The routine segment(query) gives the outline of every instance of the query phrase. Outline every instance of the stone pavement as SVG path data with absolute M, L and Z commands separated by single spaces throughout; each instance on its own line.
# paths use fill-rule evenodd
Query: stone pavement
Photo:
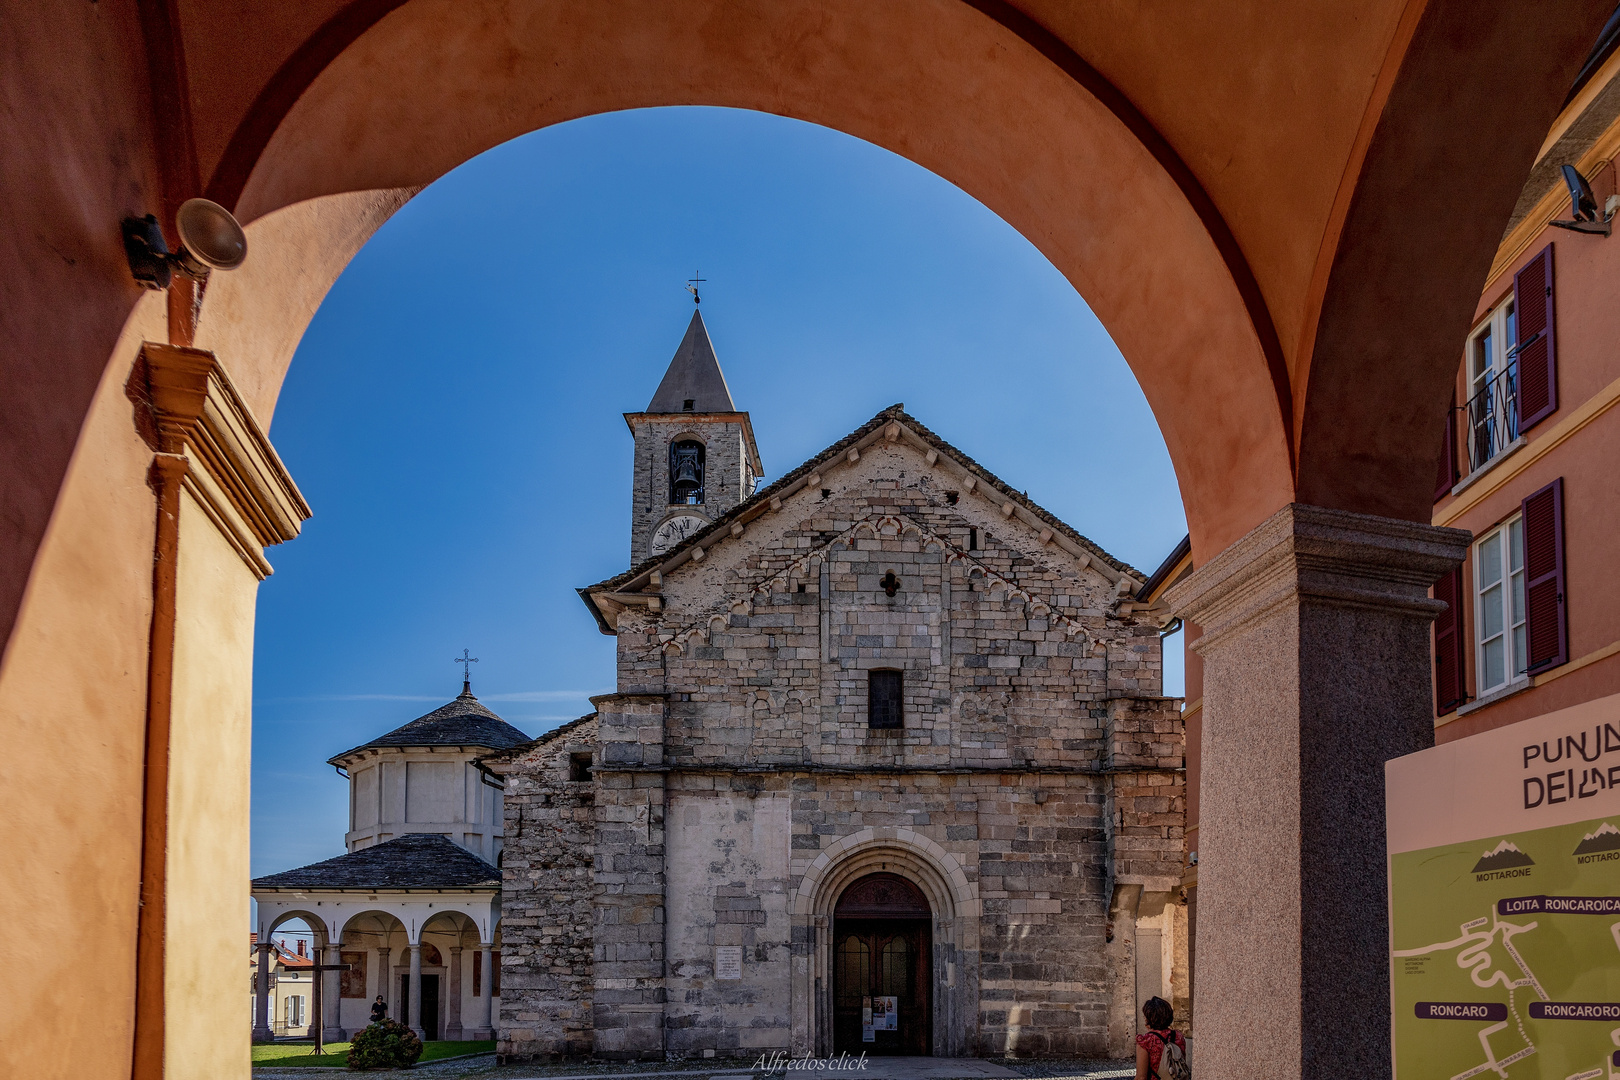
M 924 1057 L 867 1057 L 864 1068 L 844 1068 L 776 1070 L 756 1069 L 735 1060 L 722 1064 L 688 1063 L 626 1064 L 496 1065 L 492 1054 L 419 1065 L 410 1073 L 439 1080 L 692 1080 L 765 1080 L 770 1076 L 786 1080 L 1032 1080 L 1112 1080 L 1134 1077 L 1134 1069 L 1123 1062 L 1093 1061 L 1010 1061 L 991 1059 Z M 291 1069 L 256 1068 L 253 1080 L 312 1080 L 312 1076 L 347 1070 L 303 1067 Z

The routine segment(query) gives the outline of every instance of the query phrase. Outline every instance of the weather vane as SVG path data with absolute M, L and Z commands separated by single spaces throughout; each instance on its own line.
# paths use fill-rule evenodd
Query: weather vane
M 699 294 L 699 290 L 698 286 L 707 280 L 695 275 L 701 272 L 696 270 L 694 277 L 688 280 L 685 289 L 693 295 L 695 305 L 700 304 L 701 300 Z
M 452 658 L 454 662 L 462 664 L 464 671 L 464 682 L 470 683 L 470 663 L 479 662 L 478 658 L 474 658 L 470 657 L 470 650 L 464 648 L 462 657 Z

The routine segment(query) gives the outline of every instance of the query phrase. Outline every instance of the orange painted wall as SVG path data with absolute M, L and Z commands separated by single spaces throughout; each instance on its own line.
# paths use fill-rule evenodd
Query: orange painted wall
M 1521 499 L 1560 476 L 1564 479 L 1565 547 L 1570 665 L 1541 674 L 1532 688 L 1442 724 L 1436 731 L 1437 741 L 1445 742 L 1620 691 L 1620 652 L 1572 671 L 1568 668 L 1620 641 L 1620 482 L 1620 407 L 1612 406 L 1448 524 L 1481 534 L 1519 511 Z M 1558 409 L 1526 433 L 1528 446 L 1495 466 L 1494 470 L 1512 471 L 1544 441 L 1560 435 L 1560 425 L 1582 409 L 1620 394 L 1620 307 L 1614 299 L 1620 287 L 1620 239 L 1579 235 L 1547 226 L 1486 290 L 1476 311 L 1476 323 L 1511 295 L 1513 274 L 1551 242 L 1554 247 Z M 1476 691 L 1474 656 L 1470 650 L 1467 681 L 1471 698 Z M 1470 495 L 1467 491 L 1436 504 L 1437 515 Z M 1470 643 L 1475 640 L 1474 610 L 1468 605 L 1465 622 Z M 1464 569 L 1465 588 L 1472 588 L 1473 554 Z M 1465 375 L 1459 369 L 1458 401 L 1466 400 Z M 1489 472 L 1477 485 L 1491 482 Z

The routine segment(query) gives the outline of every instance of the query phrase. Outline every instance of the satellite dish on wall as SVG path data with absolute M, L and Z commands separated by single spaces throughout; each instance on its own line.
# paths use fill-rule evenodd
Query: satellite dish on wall
M 212 270 L 230 270 L 239 267 L 245 259 L 247 246 L 244 230 L 228 210 L 216 203 L 202 198 L 193 198 L 183 202 L 176 215 L 176 228 L 182 245 L 177 255 L 183 271 L 194 277 L 204 277 Z

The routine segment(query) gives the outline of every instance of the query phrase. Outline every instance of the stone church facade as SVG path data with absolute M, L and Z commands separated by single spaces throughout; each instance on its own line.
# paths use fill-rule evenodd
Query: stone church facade
M 748 417 L 735 409 L 698 315 L 649 410 L 625 417 L 636 439 L 631 570 L 580 591 L 603 632 L 617 638 L 618 692 L 594 699 L 596 712 L 536 740 L 481 759 L 506 785 L 499 1052 L 511 1059 L 581 1056 L 648 1059 L 874 1052 L 947 1055 L 1096 1056 L 1128 1054 L 1146 996 L 1186 1000 L 1187 921 L 1180 899 L 1185 753 L 1178 700 L 1162 697 L 1159 634 L 1166 615 L 1133 598 L 1143 579 L 894 406 L 757 493 L 760 466 Z

